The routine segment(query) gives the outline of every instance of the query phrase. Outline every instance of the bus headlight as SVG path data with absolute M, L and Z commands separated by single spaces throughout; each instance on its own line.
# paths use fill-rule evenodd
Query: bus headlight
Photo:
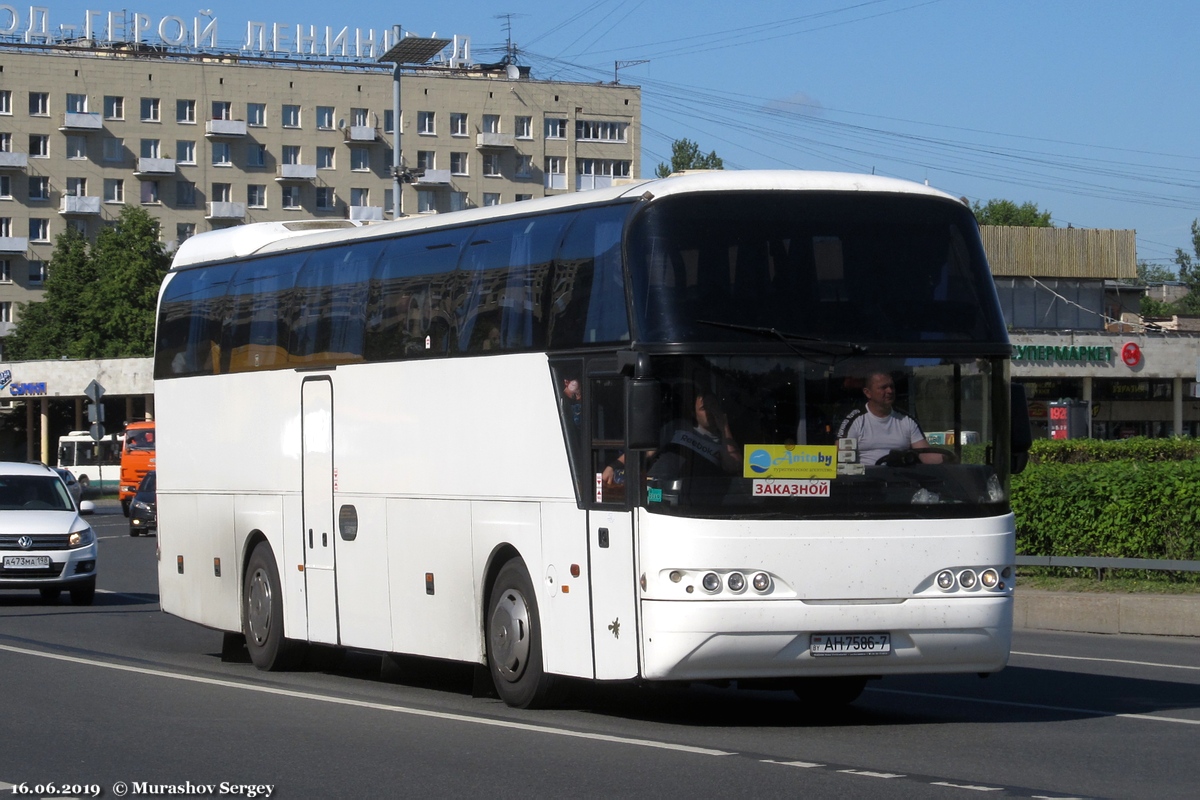
M 974 588 L 977 582 L 977 577 L 974 571 L 968 570 L 964 570 L 958 574 L 958 581 L 963 588 L 969 590 Z
M 721 579 L 715 572 L 709 572 L 704 575 L 702 581 L 702 586 L 708 593 L 715 593 L 721 589 Z
M 753 588 L 760 593 L 764 593 L 771 589 L 772 583 L 770 576 L 764 572 L 759 572 L 754 575 L 752 579 Z
M 739 572 L 734 572 L 729 574 L 726 580 L 728 588 L 733 592 L 742 592 L 746 586 L 746 581 L 744 575 Z
M 995 589 L 999 582 L 999 575 L 995 569 L 990 568 L 981 573 L 980 577 L 980 581 L 983 587 L 987 589 Z
M 939 588 L 947 591 L 953 588 L 955 580 L 953 573 L 949 570 L 942 570 L 936 577 L 936 582 Z

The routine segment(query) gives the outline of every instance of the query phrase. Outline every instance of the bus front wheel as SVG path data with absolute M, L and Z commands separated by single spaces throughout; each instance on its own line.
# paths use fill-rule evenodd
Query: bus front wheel
M 509 707 L 534 708 L 549 704 L 555 680 L 543 670 L 540 622 L 533 586 L 526 569 L 519 559 L 512 559 L 501 568 L 491 592 L 488 609 L 486 634 L 488 667 L 498 693 Z
M 296 644 L 285 639 L 283 633 L 283 609 L 281 584 L 272 549 L 263 541 L 256 546 L 250 557 L 245 576 L 242 610 L 242 628 L 250 658 L 257 668 L 269 671 L 286 669 L 291 665 L 296 649 Z

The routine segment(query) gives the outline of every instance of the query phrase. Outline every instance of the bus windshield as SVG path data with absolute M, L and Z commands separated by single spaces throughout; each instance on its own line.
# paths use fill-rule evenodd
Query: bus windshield
M 960 518 L 1008 513 L 1008 406 L 1003 359 L 943 358 L 848 359 L 831 365 L 831 359 L 794 356 L 747 355 L 743 356 L 659 356 L 651 364 L 662 390 L 662 431 L 656 448 L 642 453 L 643 503 L 649 512 L 693 516 Z M 868 414 L 866 389 L 871 378 L 894 386 L 893 416 L 904 425 L 914 424 L 917 434 L 906 434 L 902 447 L 870 442 L 873 432 L 855 420 Z
M 949 200 L 913 196 L 823 192 L 732 192 L 719 195 L 667 197 L 650 204 L 633 222 L 627 243 L 636 335 L 641 342 L 754 342 L 769 334 L 796 343 L 849 342 L 887 346 L 921 343 L 965 343 L 1007 346 L 1007 336 L 970 210 Z

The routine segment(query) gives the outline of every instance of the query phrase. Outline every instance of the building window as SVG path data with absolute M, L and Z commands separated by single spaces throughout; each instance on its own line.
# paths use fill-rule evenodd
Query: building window
M 11 96 L 11 90 L 0 90 L 0 115 L 12 115 Z
M 151 181 L 143 180 L 140 183 L 141 204 L 146 205 L 156 205 L 160 203 L 159 190 L 159 186 L 158 181 Z
M 251 127 L 264 127 L 266 124 L 265 113 L 266 115 L 266 104 L 262 103 L 247 103 L 247 124 Z
M 515 194 L 515 201 L 519 202 L 533 199 L 533 194 Z
M 468 169 L 469 160 L 467 152 L 451 152 L 450 157 L 450 169 L 452 174 L 456 175 L 465 176 L 469 174 Z
M 177 122 L 184 124 L 195 124 L 196 120 L 196 100 L 181 99 L 176 101 L 177 109 Z
M 12 135 L 8 132 L 0 132 L 0 152 L 11 152 L 12 148 Z
M 141 121 L 146 122 L 156 122 L 160 121 L 160 103 L 159 98 L 141 98 Z
M 87 140 L 85 136 L 67 135 L 66 142 L 67 158 L 73 160 L 86 160 L 87 156 Z
M 285 209 L 301 209 L 300 192 L 301 187 L 297 185 L 286 185 L 282 187 L 282 207 Z
M 334 127 L 334 119 L 335 111 L 334 107 L 326 106 L 317 106 L 316 113 L 317 128 L 321 130 L 332 130 Z
M 49 158 L 49 136 L 42 134 L 31 134 L 29 137 L 29 157 L 34 158 Z
M 532 117 L 528 116 L 517 116 L 515 119 L 515 136 L 519 139 L 533 139 L 532 128 Z
M 46 278 L 47 272 L 44 261 L 33 260 L 28 262 L 28 283 L 31 285 L 41 285 Z
M 367 126 L 369 123 L 368 119 L 369 119 L 368 109 L 364 108 L 351 108 L 351 126 Z
M 74 231 L 82 237 L 87 237 L 87 219 L 68 219 L 66 222 L 67 229 Z
M 176 223 L 177 232 L 176 239 L 181 243 L 195 235 L 195 223 Z
M 354 171 L 369 171 L 370 167 L 370 156 L 368 148 L 351 148 L 351 169 Z
M 266 163 L 266 145 L 257 143 L 251 143 L 246 150 L 247 167 L 264 167 Z
M 141 139 L 140 148 L 140 158 L 160 158 L 161 147 L 159 139 Z
M 124 100 L 123 96 L 104 96 L 104 118 L 107 120 L 124 120 Z
M 211 197 L 213 202 L 231 202 L 231 195 L 232 193 L 231 184 L 227 183 L 212 183 Z
M 417 156 L 417 170 L 435 170 L 436 158 L 434 151 L 418 151 Z
M 282 163 L 288 165 L 297 165 L 301 164 L 301 147 L 296 145 L 283 145 L 282 150 Z
M 50 96 L 45 92 L 29 92 L 29 114 L 32 116 L 49 116 L 48 97 Z
M 120 204 L 124 202 L 123 179 L 104 179 L 104 201 L 107 203 L 113 203 Z
M 12 302 L 8 301 L 0 302 L 0 323 L 10 323 L 13 321 L 12 316 Z M 4 261 L 0 263 L 0 275 L 8 275 L 8 262 Z M 8 277 L 0 277 L 0 282 L 8 283 L 12 281 L 10 276 Z
M 566 168 L 565 170 L 566 158 L 559 156 L 548 156 L 545 160 L 545 188 L 550 189 L 566 189 Z
M 384 115 L 384 132 L 389 133 L 394 133 L 395 129 L 394 110 L 385 110 Z
M 301 107 L 298 105 L 284 104 L 282 107 L 282 114 L 281 123 L 283 127 L 290 128 L 298 128 L 301 124 Z
M 530 178 L 532 175 L 532 156 L 528 155 L 518 155 L 515 173 L 515 177 L 520 178 Z
M 266 185 L 260 185 L 252 184 L 247 186 L 247 206 L 254 208 L 266 208 Z
M 483 127 L 483 132 L 497 134 L 501 132 L 500 123 L 500 115 L 494 114 L 484 114 L 482 119 Z
M 316 208 L 319 210 L 331 210 L 335 208 L 335 195 L 333 187 L 321 186 L 323 187 L 316 187 Z
M 116 137 L 106 137 L 103 141 L 103 159 L 108 162 L 119 162 L 123 160 L 124 154 L 123 139 Z
M 468 136 L 468 115 L 465 113 L 451 113 L 450 117 L 451 133 L 452 136 Z
M 545 139 L 566 139 L 566 132 L 567 120 L 563 118 L 545 118 Z
M 212 120 L 232 120 L 232 103 L 228 101 L 213 101 L 211 106 L 212 110 Z
M 350 206 L 369 206 L 369 189 L 365 188 L 352 188 L 350 198 Z
M 12 233 L 12 221 L 10 217 L 0 217 L 0 237 L 5 237 L 3 238 L 11 237 Z
M 318 146 L 316 150 L 316 161 L 318 169 L 335 169 L 335 148 Z
M 437 213 L 436 202 L 436 193 L 432 191 L 417 189 L 417 212 L 426 214 Z
M 500 194 L 498 193 L 485 192 L 483 195 L 483 206 L 496 206 L 500 205 Z
M 12 199 L 12 184 L 11 177 L 8 175 L 0 174 L 0 199 Z
M 423 135 L 436 135 L 435 120 L 435 116 L 434 112 L 428 111 L 418 111 L 418 134 Z
M 0 283 L 12 283 L 11 270 L 11 262 L 6 259 L 0 259 Z M 1 321 L 11 321 L 10 318 Z
M 87 196 L 87 179 L 79 177 L 68 177 L 66 181 L 66 192 L 67 196 L 78 197 L 82 197 Z
M 591 141 L 626 142 L 627 123 L 606 121 L 576 120 L 576 141 Z
M 487 177 L 501 177 L 500 160 L 500 155 L 497 153 L 484 153 L 482 159 L 483 174 Z
M 232 166 L 230 144 L 226 142 L 212 142 L 212 164 L 215 166 Z
M 30 218 L 29 223 L 29 240 L 37 242 L 49 242 L 49 220 L 42 218 Z
M 176 181 L 176 205 L 180 207 L 194 207 L 196 202 L 196 192 L 195 183 L 191 181 Z
M 177 140 L 177 161 L 181 164 L 188 165 L 192 165 L 196 164 L 196 145 L 195 141 L 189 140 Z
M 28 199 L 31 201 L 45 201 L 49 199 L 49 178 L 45 176 L 31 176 L 28 180 Z
M 88 109 L 88 98 L 86 94 L 67 93 L 66 98 L 66 111 L 69 113 L 87 113 Z

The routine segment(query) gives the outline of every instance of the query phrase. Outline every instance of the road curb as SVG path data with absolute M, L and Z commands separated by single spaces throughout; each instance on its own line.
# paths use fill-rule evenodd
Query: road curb
M 1074 593 L 1017 589 L 1015 594 L 1014 613 L 1014 628 L 1021 629 L 1065 631 L 1113 634 L 1135 634 L 1200 637 L 1200 595 L 1173 596 L 1153 595 Z

